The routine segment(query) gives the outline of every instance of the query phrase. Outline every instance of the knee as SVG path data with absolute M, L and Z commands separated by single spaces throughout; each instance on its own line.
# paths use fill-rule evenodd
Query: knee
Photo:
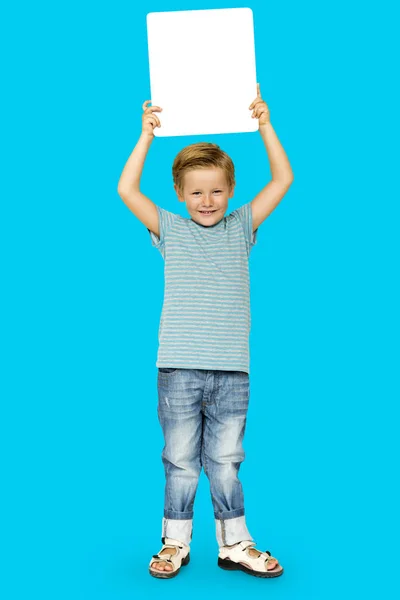
M 173 472 L 175 476 L 183 477 L 198 478 L 200 474 L 201 470 L 201 463 L 199 457 L 187 457 L 164 452 L 162 458 L 164 464 L 168 472 L 169 473 Z
M 209 479 L 217 479 L 224 480 L 236 478 L 238 472 L 241 464 L 245 458 L 245 454 L 243 450 L 228 454 L 219 454 L 214 452 L 210 454 L 203 453 L 202 461 L 205 473 Z

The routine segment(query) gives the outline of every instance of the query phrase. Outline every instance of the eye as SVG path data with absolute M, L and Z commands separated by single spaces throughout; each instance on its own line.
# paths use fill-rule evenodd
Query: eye
M 215 193 L 221 193 L 222 190 L 215 190 Z M 193 195 L 200 194 L 202 193 L 200 192 L 194 192 Z

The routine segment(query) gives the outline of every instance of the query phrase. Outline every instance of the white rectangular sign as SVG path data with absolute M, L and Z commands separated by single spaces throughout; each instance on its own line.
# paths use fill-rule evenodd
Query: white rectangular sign
M 258 120 L 251 118 L 252 111 L 248 108 L 257 95 L 253 13 L 249 7 L 228 9 L 194 10 L 147 13 L 147 24 L 151 98 L 151 105 L 163 108 L 163 112 L 156 112 L 162 126 L 154 128 L 154 134 L 161 137 L 258 131 Z

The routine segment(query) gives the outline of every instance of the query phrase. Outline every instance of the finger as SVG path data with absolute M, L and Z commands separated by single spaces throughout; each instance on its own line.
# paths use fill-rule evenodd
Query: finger
M 142 108 L 144 111 L 148 109 L 162 110 L 163 109 L 157 106 L 146 106 L 153 101 L 149 100 L 146 100 L 142 105 Z
M 255 98 L 249 108 L 255 107 L 254 106 L 258 103 L 263 103 L 265 102 L 262 98 L 258 96 L 259 97 Z
M 163 109 L 157 106 L 149 106 L 145 109 L 150 112 L 155 111 L 162 111 Z
M 254 115 L 255 115 L 258 119 L 260 115 L 267 110 L 265 106 L 261 105 L 259 105 L 254 109 L 253 114 Z
M 258 98 L 257 100 L 256 98 L 250 106 L 249 109 L 254 108 L 261 103 L 264 103 L 264 101 Z
M 260 119 L 264 114 L 269 120 L 269 111 L 264 110 L 260 112 L 257 118 Z
M 159 119 L 155 116 L 157 115 L 151 115 L 149 118 L 149 120 L 153 126 L 157 126 L 161 127 L 161 125 Z
M 260 117 L 262 113 L 263 114 L 267 114 L 269 111 L 268 107 L 264 106 L 260 106 L 262 107 L 258 107 L 254 112 L 256 113 L 257 117 Z
M 257 96 L 260 96 L 261 97 L 260 89 L 260 85 L 261 84 L 257 83 Z

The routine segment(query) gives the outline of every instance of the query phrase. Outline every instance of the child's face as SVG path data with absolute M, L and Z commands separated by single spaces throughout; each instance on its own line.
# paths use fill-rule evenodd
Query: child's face
M 174 187 L 180 202 L 186 202 L 187 209 L 192 219 L 200 224 L 205 226 L 217 224 L 223 217 L 227 209 L 229 198 L 233 197 L 234 186 L 229 191 L 227 184 L 224 171 L 220 168 L 197 169 L 186 172 L 184 178 L 184 182 L 183 197 L 179 192 L 176 185 Z M 211 214 L 207 215 L 202 211 L 211 211 Z

